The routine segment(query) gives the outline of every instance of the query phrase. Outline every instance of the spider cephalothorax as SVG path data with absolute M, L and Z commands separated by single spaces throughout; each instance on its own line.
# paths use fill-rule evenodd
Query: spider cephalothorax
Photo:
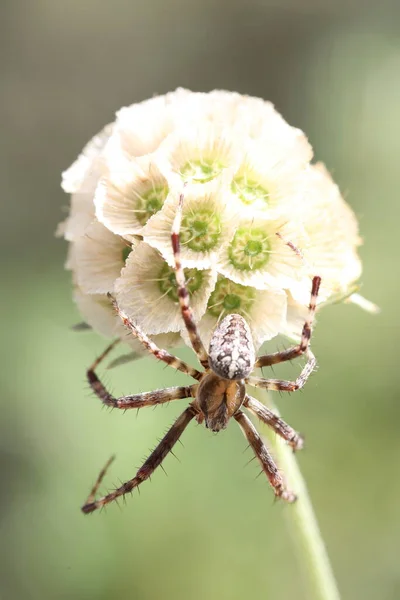
M 312 281 L 309 314 L 304 324 L 300 343 L 283 351 L 256 357 L 250 329 L 244 318 L 236 314 L 230 314 L 222 320 L 213 333 L 207 353 L 198 333 L 189 302 L 189 297 L 180 260 L 179 232 L 182 215 L 183 197 L 182 193 L 174 222 L 171 236 L 175 262 L 175 268 L 178 296 L 183 320 L 193 348 L 204 370 L 200 372 L 157 346 L 120 308 L 114 298 L 110 297 L 116 310 L 126 327 L 156 358 L 194 378 L 198 382 L 192 385 L 168 388 L 117 398 L 110 394 L 99 379 L 95 371 L 96 367 L 108 354 L 119 340 L 113 342 L 87 371 L 88 380 L 92 389 L 105 405 L 122 409 L 127 409 L 160 404 L 178 399 L 191 398 L 189 404 L 133 478 L 105 496 L 96 500 L 95 495 L 108 465 L 103 469 L 82 509 L 83 513 L 89 513 L 130 492 L 148 478 L 172 449 L 189 423 L 194 419 L 216 432 L 225 428 L 232 417 L 237 421 L 260 463 L 276 495 L 291 503 L 296 499 L 295 494 L 286 488 L 283 478 L 263 441 L 252 423 L 242 410 L 243 406 L 269 426 L 296 451 L 304 445 L 301 436 L 279 417 L 246 392 L 246 384 L 270 390 L 295 391 L 302 388 L 314 368 L 316 361 L 309 347 L 312 325 L 321 278 L 316 275 Z M 305 354 L 308 362 L 295 382 L 250 376 L 254 369 L 294 359 Z

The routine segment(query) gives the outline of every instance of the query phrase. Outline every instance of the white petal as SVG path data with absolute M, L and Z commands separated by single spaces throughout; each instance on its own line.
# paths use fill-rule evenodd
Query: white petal
M 74 299 L 80 312 L 88 324 L 98 333 L 108 338 L 119 337 L 124 343 L 129 345 L 133 352 L 145 356 L 151 356 L 148 351 L 124 326 L 120 318 L 115 312 L 109 298 L 105 295 L 89 294 L 84 294 L 77 286 L 74 290 Z M 167 334 L 155 335 L 151 338 L 158 347 L 166 349 L 182 345 L 183 341 L 181 337 L 178 333 L 169 333 Z
M 162 141 L 175 127 L 170 105 L 173 98 L 173 94 L 166 94 L 168 95 L 158 96 L 145 101 L 120 109 L 117 113 L 117 117 L 115 130 L 107 151 L 114 151 L 117 146 L 126 156 L 130 158 L 142 156 L 154 152 Z
M 116 337 L 125 338 L 126 332 L 121 320 L 116 314 L 114 309 L 109 299 L 106 295 L 94 294 L 85 294 L 79 287 L 75 287 L 74 292 L 74 300 L 85 321 L 96 331 L 107 338 Z
M 127 161 L 121 160 L 108 175 L 102 179 L 96 190 L 95 201 L 97 218 L 111 231 L 120 235 L 132 235 L 139 234 L 149 218 L 161 208 L 169 191 L 167 182 L 160 171 L 153 156 L 149 155 L 136 160 Z
M 228 130 L 210 126 L 187 126 L 174 130 L 159 147 L 159 155 L 165 158 L 162 162 L 161 158 L 159 164 L 161 170 L 172 186 L 177 186 L 179 181 L 201 185 L 205 185 L 222 174 L 227 169 L 231 170 L 237 168 L 243 155 L 241 140 L 235 139 Z
M 296 343 L 299 343 L 301 336 L 304 324 L 309 314 L 309 301 L 311 290 L 311 281 L 308 292 L 309 295 L 307 303 L 300 303 L 295 300 L 290 293 L 288 293 L 287 306 L 287 317 L 286 324 L 282 332 L 287 337 Z
M 277 290 L 255 290 L 254 288 L 241 286 L 219 276 L 215 289 L 209 300 L 207 311 L 198 324 L 199 331 L 204 344 L 208 347 L 213 331 L 218 322 L 228 314 L 234 313 L 242 315 L 246 320 L 251 329 L 256 350 L 263 342 L 271 339 L 283 331 L 286 323 L 287 298 L 285 293 Z M 183 328 L 182 336 L 186 343 L 190 345 L 187 333 Z
M 232 237 L 235 224 L 234 215 L 230 214 L 229 207 L 229 194 L 225 192 L 226 185 L 222 178 L 211 181 L 209 186 L 189 185 L 184 190 L 184 198 L 180 233 L 181 255 L 181 262 L 184 267 L 191 267 L 199 269 L 206 269 L 215 266 L 218 254 L 223 245 Z M 164 204 L 162 210 L 152 217 L 142 231 L 143 239 L 150 245 L 159 250 L 169 265 L 174 266 L 174 259 L 171 242 L 171 232 L 182 188 L 178 191 L 172 191 Z
M 105 294 L 113 291 L 115 280 L 119 277 L 121 270 L 125 263 L 125 254 L 130 250 L 128 242 L 110 232 L 110 231 L 99 222 L 95 221 L 92 225 L 89 226 L 84 235 L 74 243 L 74 269 L 76 280 L 83 292 L 95 294 Z
M 152 334 L 181 331 L 182 326 L 182 318 L 176 294 L 176 287 L 173 270 L 167 264 L 156 250 L 142 242 L 137 247 L 129 256 L 125 266 L 115 284 L 115 292 L 117 300 L 124 311 L 148 334 Z M 188 289 L 195 289 L 191 295 L 191 304 L 195 319 L 198 320 L 205 312 L 209 296 L 215 285 L 216 275 L 212 270 L 193 271 L 186 270 L 186 276 L 193 277 L 192 282 L 188 281 Z
M 56 231 L 56 236 L 63 237 L 68 241 L 73 241 L 84 235 L 87 228 L 93 221 L 95 218 L 95 209 L 93 201 L 93 194 L 79 193 L 71 195 L 71 202 L 70 213 L 66 220 L 60 223 Z
M 322 276 L 322 283 L 320 291 L 320 300 L 325 300 L 332 294 L 344 293 L 361 275 L 362 266 L 356 250 L 361 242 L 358 233 L 357 221 L 352 211 L 341 196 L 338 188 L 333 182 L 323 165 L 320 164 L 310 167 L 308 174 L 309 182 L 307 199 L 308 204 L 303 205 L 304 210 L 303 221 L 309 241 L 304 253 L 308 266 L 309 277 L 316 275 Z M 296 299 L 300 302 L 305 302 L 307 297 L 307 281 L 302 285 L 293 287 L 292 291 Z
M 62 174 L 62 186 L 65 192 L 70 193 L 82 192 L 82 193 L 94 191 L 95 186 L 102 172 L 103 166 L 103 160 L 101 154 L 112 133 L 114 125 L 109 124 L 95 136 L 91 140 L 84 148 L 77 160 Z
M 294 168 L 291 164 L 285 169 L 285 162 L 273 152 L 276 150 L 272 147 L 267 148 L 257 143 L 251 142 L 245 145 L 246 153 L 239 167 L 234 173 L 231 186 L 232 198 L 232 203 L 236 205 L 236 210 L 246 217 L 251 213 L 255 218 L 265 216 L 269 218 L 276 218 L 280 215 L 290 218 L 294 214 L 300 212 L 298 208 L 304 202 L 307 191 L 307 182 L 305 170 L 301 168 Z
M 237 229 L 232 239 L 224 246 L 219 255 L 217 266 L 219 272 L 237 283 L 259 289 L 266 289 L 289 288 L 303 276 L 305 271 L 304 260 L 300 249 L 305 245 L 305 236 L 301 224 L 294 222 L 268 219 L 259 217 L 255 220 L 250 218 L 236 220 Z

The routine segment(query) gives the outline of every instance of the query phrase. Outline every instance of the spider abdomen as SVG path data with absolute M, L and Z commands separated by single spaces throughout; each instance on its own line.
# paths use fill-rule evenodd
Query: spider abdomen
M 209 363 L 210 367 L 216 374 L 225 379 L 232 380 L 238 380 L 243 379 L 249 376 L 254 367 L 255 359 L 255 351 L 250 329 L 244 318 L 237 314 L 231 314 L 224 318 L 215 330 L 212 336 L 209 347 Z

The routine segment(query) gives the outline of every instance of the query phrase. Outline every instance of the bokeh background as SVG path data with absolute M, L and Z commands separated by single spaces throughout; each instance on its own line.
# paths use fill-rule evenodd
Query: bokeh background
M 399 600 L 400 592 L 399 310 L 400 5 L 397 1 L 347 0 L 146 0 L 101 2 L 93 0 L 2 0 L 0 5 L 1 121 L 1 330 L 0 520 L 2 546 L 0 598 L 8 600 L 230 599 L 249 598 L 308 600 L 281 503 L 273 503 L 270 489 L 253 463 L 244 468 L 251 455 L 235 425 L 217 436 L 193 424 L 177 451 L 181 464 L 170 456 L 165 462 L 168 478 L 160 471 L 121 510 L 116 506 L 87 518 L 78 511 L 100 467 L 113 451 L 118 455 L 107 484 L 128 479 L 181 408 L 181 403 L 136 414 L 104 411 L 88 391 L 83 373 L 106 342 L 92 333 L 75 333 L 69 328 L 80 319 L 72 302 L 69 275 L 62 269 L 67 245 L 53 237 L 56 225 L 65 215 L 68 199 L 59 188 L 60 172 L 70 164 L 89 138 L 111 120 L 118 107 L 182 86 L 196 90 L 227 89 L 271 99 L 289 122 L 307 131 L 318 159 L 326 162 L 360 219 L 365 244 L 361 251 L 364 263 L 363 294 L 383 307 L 381 316 L 373 317 L 350 305 L 329 307 L 320 316 L 313 346 L 321 367 L 301 394 L 277 399 L 284 417 L 306 435 L 307 449 L 299 455 L 344 600 Z M 187 381 L 147 357 L 106 373 L 115 393 L 131 393 Z M 179 352 L 190 360 L 190 351 Z

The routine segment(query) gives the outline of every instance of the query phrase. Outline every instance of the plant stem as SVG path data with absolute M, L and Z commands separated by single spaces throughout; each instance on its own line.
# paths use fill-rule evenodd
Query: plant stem
M 309 591 L 307 596 L 308 600 L 340 600 L 340 596 L 324 542 L 318 524 L 307 488 L 294 453 L 288 445 L 268 428 L 266 429 L 269 442 L 278 465 L 285 475 L 288 486 L 298 497 L 297 501 L 292 505 L 285 512 L 289 521 L 289 529 L 295 540 L 300 560 L 303 566 L 302 570 L 307 581 Z M 270 396 L 267 396 L 267 404 L 277 415 L 279 412 L 272 402 Z M 260 400 L 265 402 L 266 396 L 260 390 L 258 396 Z

